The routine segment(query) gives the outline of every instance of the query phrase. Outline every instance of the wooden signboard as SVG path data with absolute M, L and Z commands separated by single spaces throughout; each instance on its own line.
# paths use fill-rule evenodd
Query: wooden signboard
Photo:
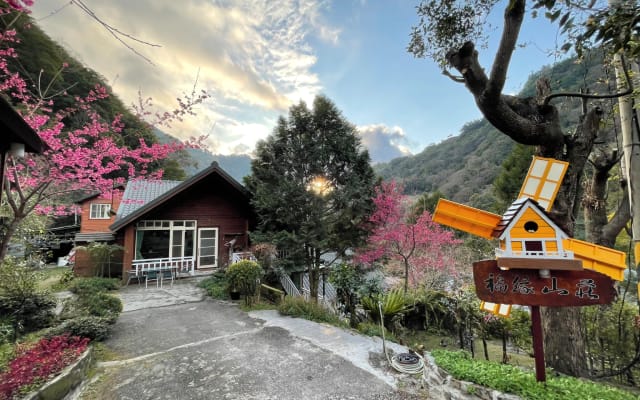
M 571 306 L 582 306 L 602 304 L 609 304 L 616 298 L 616 293 L 613 280 L 606 275 L 590 270 L 571 271 L 561 270 L 550 270 L 550 278 L 541 278 L 538 270 L 520 269 L 501 270 L 498 266 L 496 260 L 484 260 L 473 263 L 473 273 L 477 296 L 482 300 L 494 303 L 552 307 Z

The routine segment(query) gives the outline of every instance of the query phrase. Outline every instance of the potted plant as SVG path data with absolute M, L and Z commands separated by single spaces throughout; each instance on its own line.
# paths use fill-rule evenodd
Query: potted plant
M 226 272 L 230 296 L 233 300 L 235 296 L 243 295 L 245 298 L 245 304 L 250 306 L 259 284 L 260 280 L 264 273 L 259 264 L 253 261 L 245 260 L 230 265 Z

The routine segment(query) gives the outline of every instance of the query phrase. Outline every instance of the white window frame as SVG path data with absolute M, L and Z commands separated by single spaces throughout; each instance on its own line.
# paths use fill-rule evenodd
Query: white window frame
M 111 204 L 107 203 L 92 203 L 90 207 L 89 219 L 110 219 Z
M 170 232 L 169 241 L 169 257 L 196 257 L 197 242 L 196 244 L 197 220 L 142 220 L 137 223 L 136 230 L 146 231 L 159 230 L 166 230 Z M 192 231 L 193 248 L 192 250 L 193 254 L 184 254 L 185 246 L 185 231 Z M 180 254 L 174 254 L 174 235 L 180 235 L 181 239 Z

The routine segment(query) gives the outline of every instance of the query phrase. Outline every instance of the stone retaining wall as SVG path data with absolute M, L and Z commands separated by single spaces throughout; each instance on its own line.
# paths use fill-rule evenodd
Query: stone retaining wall
M 469 382 L 461 381 L 455 379 L 445 371 L 437 366 L 431 356 L 427 355 L 424 359 L 425 364 L 424 383 L 429 395 L 429 399 L 438 400 L 475 400 L 479 399 L 488 400 L 521 400 L 521 398 L 511 394 L 507 394 Z
M 92 347 L 90 345 L 86 351 L 82 354 L 76 362 L 63 370 L 60 375 L 48 382 L 36 391 L 31 393 L 24 397 L 24 400 L 61 400 L 73 389 L 81 383 L 87 376 L 89 370 L 93 363 Z

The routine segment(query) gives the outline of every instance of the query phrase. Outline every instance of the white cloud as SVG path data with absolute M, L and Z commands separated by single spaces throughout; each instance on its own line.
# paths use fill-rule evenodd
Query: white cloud
M 411 155 L 412 153 L 409 149 L 409 143 L 402 128 L 396 126 L 391 127 L 381 124 L 372 124 L 374 125 L 358 126 L 357 128 L 362 140 L 362 144 L 367 148 L 374 163 L 391 161 L 394 158 Z
M 182 138 L 206 133 L 215 121 L 216 125 L 211 141 L 213 151 L 230 152 L 253 147 L 255 141 L 267 135 L 271 130 L 276 116 L 285 112 L 290 105 L 301 100 L 309 102 L 322 90 L 322 84 L 313 70 L 318 58 L 308 42 L 311 35 L 329 43 L 338 43 L 340 31 L 325 23 L 322 15 L 328 4 L 322 1 L 304 0 L 188 0 L 182 1 L 162 0 L 84 0 L 85 4 L 103 21 L 139 39 L 162 46 L 151 47 L 123 39 L 138 52 L 153 61 L 153 66 L 122 45 L 99 24 L 74 5 L 65 7 L 59 12 L 38 22 L 47 33 L 67 47 L 84 62 L 111 81 L 116 79 L 113 89 L 128 104 L 136 102 L 139 90 L 145 97 L 151 96 L 158 107 L 166 111 L 176 107 L 175 98 L 190 90 L 199 71 L 199 87 L 208 91 L 212 97 L 208 104 L 199 108 L 199 116 L 179 124 L 168 132 Z M 31 14 L 36 20 L 48 15 L 63 3 L 37 1 Z

